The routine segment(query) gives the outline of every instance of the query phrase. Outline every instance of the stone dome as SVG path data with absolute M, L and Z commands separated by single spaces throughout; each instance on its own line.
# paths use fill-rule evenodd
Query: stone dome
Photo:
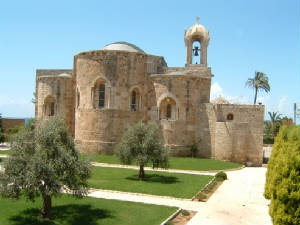
M 111 50 L 124 51 L 135 52 L 144 53 L 145 55 L 145 52 L 140 48 L 133 44 L 127 42 L 123 42 L 123 41 L 121 42 L 117 42 L 111 43 L 103 47 L 102 50 Z
M 211 101 L 211 103 L 216 104 L 231 104 L 229 101 L 221 97 L 217 97 L 219 98 L 215 98 L 215 99 Z
M 185 34 L 185 39 L 189 39 L 191 40 L 195 39 L 199 39 L 203 41 L 208 41 L 210 40 L 209 33 L 206 28 L 197 21 L 197 23 L 188 29 Z

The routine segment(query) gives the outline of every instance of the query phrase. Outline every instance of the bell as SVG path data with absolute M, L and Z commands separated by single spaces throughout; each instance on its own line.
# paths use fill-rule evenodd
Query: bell
M 199 56 L 199 52 L 200 50 L 198 46 L 194 46 L 196 47 L 193 49 L 194 56 Z

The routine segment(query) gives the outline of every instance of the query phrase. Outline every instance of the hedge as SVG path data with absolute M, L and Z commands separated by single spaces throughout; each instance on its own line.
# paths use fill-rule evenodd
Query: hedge
M 300 213 L 299 209 L 300 203 L 300 137 L 299 139 L 300 131 L 300 126 L 292 126 L 290 127 L 282 126 L 275 140 L 275 141 L 270 159 L 268 163 L 268 168 L 266 176 L 266 182 L 264 196 L 271 200 L 269 211 L 271 217 L 274 225 L 296 225 L 300 224 Z

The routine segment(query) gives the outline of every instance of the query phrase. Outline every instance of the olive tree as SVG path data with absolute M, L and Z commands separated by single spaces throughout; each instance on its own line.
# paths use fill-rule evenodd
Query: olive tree
M 12 146 L 10 156 L 4 164 L 4 168 L 0 175 L 0 192 L 2 196 L 18 199 L 23 194 L 30 200 L 34 200 L 36 196 L 41 196 L 43 200 L 41 212 L 42 217 L 47 218 L 51 218 L 51 213 L 52 197 L 59 194 L 62 190 L 66 189 L 76 196 L 81 197 L 87 193 L 87 180 L 90 175 L 90 165 L 88 161 L 81 159 L 79 153 L 75 148 L 73 137 L 68 132 L 64 120 L 60 117 L 53 117 L 46 121 L 36 121 L 34 127 L 32 122 L 23 129 L 18 132 L 12 139 Z
M 168 168 L 168 151 L 163 145 L 160 138 L 159 133 L 158 125 L 154 122 L 149 122 L 145 124 L 141 121 L 136 124 L 127 130 L 127 131 L 123 136 L 120 142 L 116 147 L 116 154 L 122 163 L 131 164 L 133 160 L 138 164 L 140 168 L 139 173 L 139 178 L 145 178 L 144 166 L 148 163 L 152 163 L 153 168 L 157 167 Z

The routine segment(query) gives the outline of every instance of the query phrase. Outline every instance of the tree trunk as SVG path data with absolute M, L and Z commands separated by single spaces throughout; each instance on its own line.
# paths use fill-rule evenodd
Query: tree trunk
M 145 176 L 144 167 L 143 163 L 141 166 L 140 164 L 139 177 L 140 178 L 142 178 L 142 180 Z
M 51 196 L 47 195 L 43 195 L 43 205 L 41 210 L 41 214 L 43 218 L 47 218 L 50 219 L 51 215 L 51 209 L 52 203 Z
M 256 104 L 257 96 L 258 89 L 256 88 L 255 87 L 255 92 L 254 105 Z

